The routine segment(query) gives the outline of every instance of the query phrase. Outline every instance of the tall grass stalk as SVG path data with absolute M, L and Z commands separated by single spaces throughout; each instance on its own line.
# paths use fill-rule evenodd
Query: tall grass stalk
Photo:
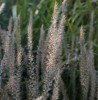
M 82 93 L 82 98 L 83 100 L 87 100 L 88 93 L 89 81 L 89 73 L 88 66 L 86 61 L 87 61 L 85 47 L 84 45 L 85 41 L 84 36 L 84 32 L 83 27 L 81 27 L 80 32 L 80 78 Z
M 32 21 L 33 15 L 32 17 L 32 12 L 30 9 L 30 14 L 28 28 L 28 38 L 27 36 L 28 40 L 28 68 L 27 66 L 28 74 L 28 79 L 29 77 L 28 81 L 28 85 L 27 83 L 28 87 L 28 96 L 29 100 L 35 100 L 35 97 L 36 99 L 39 94 L 39 90 L 38 87 L 39 89 L 38 84 L 39 75 L 38 72 L 38 68 L 34 65 L 34 61 L 33 52 L 32 54 L 33 46 L 32 48 L 33 44 L 32 46 L 33 43 L 32 38 L 33 40 L 32 31 L 33 31 L 32 28 Z
M 94 57 L 93 44 L 93 39 L 94 29 L 93 24 L 94 26 L 94 11 L 92 11 L 91 16 L 90 28 L 88 29 L 90 29 L 89 32 L 89 37 L 88 50 L 88 54 L 89 52 L 88 57 L 89 61 L 90 73 L 90 77 L 91 81 L 90 79 L 91 84 L 90 91 L 90 95 L 89 99 L 92 100 L 94 100 L 95 96 L 95 92 L 96 80 L 95 78 L 96 76 L 94 62 Z

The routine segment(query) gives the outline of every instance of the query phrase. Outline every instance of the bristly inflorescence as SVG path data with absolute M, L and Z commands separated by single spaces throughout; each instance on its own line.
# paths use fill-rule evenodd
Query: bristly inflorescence
M 28 40 L 28 67 L 27 65 L 28 76 L 29 80 L 28 78 L 28 96 L 29 100 L 35 100 L 35 97 L 36 99 L 39 94 L 38 83 L 39 76 L 38 75 L 38 71 L 36 70 L 38 70 L 35 64 L 34 65 L 34 60 L 32 50 L 33 49 L 32 44 L 33 44 L 32 39 L 33 38 L 32 33 L 32 16 L 33 18 L 32 14 L 32 10 L 30 10 L 30 14 L 28 28 L 28 38 L 27 36 Z
M 83 100 L 87 100 L 88 91 L 89 83 L 89 72 L 87 63 L 86 52 L 84 44 L 85 42 L 84 37 L 84 33 L 83 28 L 81 25 L 80 34 L 80 79 L 82 91 L 82 98 Z
M 20 17 L 19 15 L 16 19 L 15 23 L 14 21 L 15 25 L 15 28 L 14 33 L 16 37 L 16 45 L 17 51 L 16 56 L 16 60 L 15 73 L 16 71 L 15 76 L 15 97 L 17 100 L 21 100 L 21 88 L 20 90 L 21 84 L 21 78 L 22 70 L 21 72 L 22 68 L 22 51 L 21 40 L 21 36 L 20 31 L 21 33 L 20 28 Z
M 45 50 L 44 54 L 45 53 L 43 57 L 44 57 L 43 64 L 44 62 L 43 66 L 44 64 L 43 68 L 44 66 L 43 70 L 44 78 L 44 91 L 47 98 L 49 97 L 51 93 L 48 93 L 53 90 L 51 90 L 55 80 L 54 79 L 54 78 L 56 74 L 57 70 L 59 70 L 61 66 L 61 62 L 62 46 L 63 35 L 64 29 L 65 17 L 65 13 L 63 12 L 61 16 L 61 18 L 58 25 L 57 26 L 58 17 L 59 13 L 57 3 L 55 3 L 53 14 L 52 21 L 52 23 L 49 29 L 46 40 L 45 45 Z

